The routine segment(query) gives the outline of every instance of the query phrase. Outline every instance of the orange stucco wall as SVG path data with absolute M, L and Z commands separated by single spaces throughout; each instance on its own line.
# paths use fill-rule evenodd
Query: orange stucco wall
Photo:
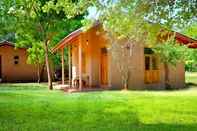
M 82 49 L 86 54 L 87 59 L 86 63 L 86 67 L 85 67 L 87 72 L 85 74 L 89 76 L 89 80 L 90 86 L 101 86 L 100 77 L 100 59 L 101 51 L 100 53 L 101 48 L 106 47 L 106 48 L 110 47 L 110 43 L 107 40 L 105 35 L 102 31 L 102 27 L 97 26 L 93 28 L 82 34 L 82 36 L 78 37 L 76 41 L 72 45 L 72 64 L 73 68 L 72 72 L 73 76 L 77 76 L 78 74 L 78 47 L 79 39 L 82 39 L 82 45 L 83 49 Z M 164 83 L 165 75 L 164 70 L 164 66 L 161 62 L 159 65 L 160 71 L 160 79 L 159 83 L 153 84 L 145 84 L 144 79 L 145 66 L 144 45 L 141 43 L 135 43 L 133 47 L 132 52 L 133 52 L 129 60 L 130 61 L 128 66 L 131 66 L 130 70 L 129 85 L 129 89 L 164 89 L 165 87 Z M 117 61 L 115 61 L 111 55 L 110 49 L 108 53 L 109 55 L 108 74 L 109 80 L 108 85 L 110 88 L 117 89 L 122 89 L 121 75 L 118 69 L 117 65 Z M 175 88 L 179 88 L 184 87 L 185 79 L 185 74 L 184 65 L 183 63 L 179 63 L 176 67 L 170 68 L 169 77 L 170 75 L 170 81 L 171 85 Z M 121 64 L 122 63 L 126 60 L 120 60 Z
M 85 53 L 85 57 L 87 58 L 83 58 L 81 59 L 86 59 L 86 67 L 82 67 L 85 68 L 86 72 L 83 72 L 83 76 L 89 76 L 89 82 L 90 86 L 99 86 L 100 84 L 100 48 L 102 48 L 104 45 L 103 39 L 100 38 L 96 32 L 98 30 L 94 28 L 90 30 L 85 34 L 83 34 L 82 41 L 82 48 L 83 46 L 82 52 Z M 78 77 L 78 55 L 79 57 L 78 51 L 78 47 L 79 37 L 74 43 L 73 41 L 72 52 L 72 72 L 73 80 L 77 75 Z
M 183 61 L 182 63 L 176 63 L 178 64 L 174 67 L 175 66 L 170 66 L 169 75 L 170 85 L 171 83 L 172 87 L 177 88 L 183 88 L 185 85 L 185 69 Z
M 35 66 L 26 63 L 27 59 L 27 53 L 25 49 L 15 49 L 14 47 L 6 45 L 2 46 L 0 48 L 1 63 L 2 77 L 3 82 L 21 82 L 36 81 L 37 77 L 37 71 Z M 14 63 L 14 56 L 19 56 L 19 63 L 17 64 Z

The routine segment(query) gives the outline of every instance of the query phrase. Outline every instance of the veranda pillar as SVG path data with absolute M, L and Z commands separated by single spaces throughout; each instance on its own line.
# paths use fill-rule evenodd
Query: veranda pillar
M 72 59 L 71 50 L 71 46 L 69 46 L 68 49 L 68 55 L 69 69 L 69 86 L 71 89 L 72 85 Z
M 61 62 L 62 60 L 62 85 L 66 84 L 65 83 L 65 79 L 64 68 L 64 49 L 65 48 L 61 49 L 61 53 L 62 57 Z

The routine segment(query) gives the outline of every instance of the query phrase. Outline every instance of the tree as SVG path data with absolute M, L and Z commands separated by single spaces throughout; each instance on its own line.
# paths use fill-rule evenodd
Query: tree
M 44 61 L 44 50 L 41 43 L 37 43 L 36 41 L 32 43 L 35 43 L 31 45 L 33 46 L 27 50 L 28 52 L 28 57 L 27 62 L 31 64 L 35 64 L 37 67 L 37 75 L 38 79 L 37 82 L 40 83 L 44 72 L 44 64 L 45 66 Z
M 155 28 L 151 28 L 150 33 L 147 33 L 146 29 L 150 28 L 152 25 L 143 20 L 144 15 L 142 11 L 135 9 L 140 9 L 140 3 L 129 3 L 125 1 L 126 2 L 119 2 L 115 3 L 111 2 L 107 3 L 107 5 L 102 5 L 102 3 L 99 7 L 102 12 L 99 18 L 99 19 L 103 24 L 104 28 L 107 32 L 109 35 L 110 39 L 117 38 L 117 39 L 112 41 L 112 50 L 111 48 L 112 56 L 113 60 L 117 62 L 118 70 L 120 73 L 123 86 L 124 89 L 128 89 L 128 88 L 129 77 L 131 72 L 129 71 L 133 69 L 134 68 L 129 66 L 131 61 L 130 59 L 133 54 L 132 50 L 133 50 L 134 43 L 153 43 L 156 37 L 152 37 L 150 36 L 155 36 L 159 29 L 159 25 L 155 24 Z M 124 43 L 118 41 L 125 40 L 127 41 Z M 126 10 L 120 10 L 123 6 Z M 143 37 L 145 33 L 147 38 L 147 39 Z M 121 62 L 122 58 L 124 61 L 124 63 Z
M 14 25 L 16 21 L 16 18 L 10 15 L 8 15 L 8 13 L 10 9 L 10 7 L 14 5 L 14 0 L 8 0 L 10 1 L 5 0 L 1 0 L 0 3 L 0 28 L 1 26 L 0 35 L 0 41 L 4 41 L 5 40 L 13 42 L 15 42 L 15 34 L 13 28 L 10 26 L 7 25 Z
M 189 71 L 197 71 L 197 68 L 195 68 L 197 64 L 197 53 L 196 49 L 190 49 L 189 48 L 188 53 L 186 60 L 186 70 Z M 197 23 L 195 23 L 189 26 L 184 29 L 183 30 L 182 32 L 186 35 L 192 37 L 193 39 L 197 39 Z
M 52 86 L 52 77 L 50 64 L 49 59 L 49 43 L 50 43 L 52 39 L 60 28 L 62 21 L 63 17 L 53 12 L 45 13 L 43 12 L 42 8 L 45 4 L 48 1 L 37 0 L 31 1 L 33 0 L 19 0 L 12 8 L 12 12 L 11 12 L 17 19 L 16 27 L 16 31 L 17 37 L 22 37 L 25 44 L 29 43 L 33 45 L 35 41 L 39 43 L 43 43 L 43 45 L 45 53 L 45 58 L 46 66 L 48 77 L 48 83 L 49 89 L 53 89 Z
M 169 38 L 169 39 L 165 41 L 165 43 L 158 44 L 153 48 L 154 52 L 160 56 L 160 60 L 163 64 L 164 62 L 165 81 L 165 85 L 166 89 L 171 89 L 169 77 L 169 64 L 173 66 L 175 66 L 180 62 L 184 62 L 185 59 L 186 61 L 186 57 L 189 49 L 186 47 L 182 45 L 182 46 L 179 45 L 174 38 L 175 37 L 173 37 Z
M 50 64 L 50 49 L 53 45 L 54 44 L 50 44 L 54 41 L 56 34 L 66 31 L 64 30 L 67 29 L 69 30 L 67 32 L 74 27 L 76 28 L 76 26 L 72 26 L 72 28 L 68 27 L 65 27 L 65 23 L 72 22 L 74 18 L 68 20 L 65 16 L 63 12 L 57 12 L 52 10 L 48 11 L 45 11 L 45 4 L 51 1 L 47 0 L 20 0 L 15 3 L 16 4 L 9 9 L 11 9 L 10 14 L 14 16 L 17 20 L 17 23 L 15 23 L 15 30 L 17 39 L 17 43 L 21 48 L 21 46 L 31 48 L 27 51 L 29 51 L 30 55 L 29 61 L 38 63 L 42 62 L 42 57 L 38 56 L 42 54 L 41 48 L 43 48 L 45 57 L 45 60 L 48 78 L 48 83 L 49 89 L 53 89 L 52 86 L 52 76 Z M 79 15 L 78 19 L 82 18 Z M 42 45 L 37 45 L 40 43 Z M 33 60 L 38 59 L 35 61 Z M 77 26 L 79 25 L 78 23 Z
M 37 69 L 37 82 L 40 83 L 41 81 L 42 76 L 43 78 L 44 68 L 45 64 L 44 63 L 45 58 L 44 55 L 45 55 L 43 45 L 39 40 L 34 38 L 33 36 L 34 35 L 29 32 L 32 31 L 30 27 L 29 29 L 28 27 L 25 23 L 25 26 L 21 24 L 14 24 L 18 26 L 17 28 L 16 26 L 16 31 L 15 31 L 17 35 L 16 36 L 16 45 L 14 45 L 18 48 L 19 47 L 27 48 L 27 55 L 28 53 L 27 63 L 36 65 Z
M 134 40 L 137 43 L 143 43 L 149 47 L 153 47 L 156 46 L 157 52 L 160 56 L 165 66 L 166 78 L 166 86 L 168 86 L 169 80 L 168 76 L 169 74 L 168 64 L 174 65 L 179 61 L 186 55 L 182 52 L 185 48 L 176 44 L 175 40 L 174 35 L 168 40 L 159 43 L 157 38 L 159 33 L 161 35 L 166 35 L 166 31 L 169 32 L 169 30 L 179 30 L 187 26 L 192 23 L 194 23 L 197 18 L 195 14 L 197 14 L 197 9 L 196 11 L 197 4 L 197 0 L 191 0 L 187 1 L 183 0 L 174 1 L 170 0 L 149 0 L 145 1 L 141 0 L 118 0 L 120 1 L 105 0 L 105 3 L 97 3 L 96 9 L 100 14 L 98 19 L 103 23 L 104 29 L 114 37 L 121 39 L 128 39 L 131 48 Z M 126 70 L 120 72 L 127 72 L 128 68 L 123 68 Z M 121 73 L 123 77 L 126 74 Z M 115 44 L 120 44 L 119 42 Z
M 77 1 L 79 0 L 74 1 L 76 0 L 71 1 L 67 0 L 56 1 L 52 0 L 48 0 L 42 8 L 42 12 L 48 14 L 50 14 L 52 12 L 57 12 L 55 13 L 58 17 L 59 15 L 62 16 L 66 16 L 67 21 L 68 20 L 72 20 L 74 17 L 79 16 L 80 16 L 85 13 L 90 4 L 92 4 L 92 1 L 87 1 L 83 0 Z M 46 54 L 47 54 L 48 50 L 47 46 L 49 41 L 47 40 L 45 43 L 45 50 Z M 46 62 L 47 64 L 48 58 L 46 55 Z M 48 76 L 51 76 L 50 75 L 50 74 L 48 71 Z M 51 84 L 49 82 L 49 88 Z M 47 68 L 49 68 L 48 66 Z M 51 77 L 49 77 L 47 77 L 49 78 Z M 51 19 L 51 16 L 50 17 Z
M 57 43 L 70 33 L 79 28 L 82 26 L 82 22 L 81 22 L 83 19 L 83 15 L 82 15 L 75 17 L 75 18 L 64 21 L 65 22 L 61 25 L 62 29 L 65 29 L 62 31 L 58 32 L 58 34 L 52 39 L 50 47 L 51 45 L 52 49 Z M 58 53 L 56 54 L 51 55 L 51 58 L 53 62 L 54 66 L 54 68 L 59 68 L 59 67 L 61 64 L 61 54 Z M 68 50 L 66 49 L 64 50 L 65 54 L 65 66 L 69 67 L 68 66 Z
M 111 39 L 110 39 L 112 44 L 110 49 L 112 56 L 113 59 L 116 64 L 117 68 L 118 66 L 118 71 L 119 71 L 121 75 L 121 79 L 124 91 L 128 89 L 128 85 L 130 73 L 130 71 L 133 67 L 132 68 L 130 59 L 131 58 L 133 54 L 132 49 L 132 47 L 130 47 L 130 44 L 126 42 L 116 43 L 119 41 Z M 123 61 L 125 62 L 122 62 Z
M 193 39 L 197 39 L 197 23 L 195 23 L 185 28 L 182 32 L 186 35 L 192 37 Z
M 49 0 L 12 0 L 8 1 L 6 0 L 2 0 L 0 3 L 0 17 L 1 15 L 0 22 L 1 27 L 0 34 L 0 40 L 8 40 L 16 43 L 16 47 L 24 47 L 28 48 L 28 63 L 39 65 L 43 65 L 44 58 L 47 68 L 48 76 L 49 88 L 52 89 L 52 85 L 51 76 L 49 57 L 49 55 L 51 60 L 50 49 L 54 44 L 61 39 L 70 32 L 79 27 L 81 24 L 82 15 L 79 15 L 75 18 L 71 18 L 68 20 L 65 16 L 63 12 L 50 11 L 48 12 L 44 11 L 44 6 Z M 57 62 L 58 57 L 51 57 Z M 37 66 L 39 71 L 41 66 Z M 43 50 L 45 56 L 43 58 Z M 38 82 L 40 79 L 38 76 Z
M 188 49 L 188 51 L 186 59 L 186 70 L 188 71 L 192 71 L 190 72 L 194 71 L 197 71 L 197 50 L 195 49 Z
M 25 47 L 29 48 L 28 51 L 28 63 L 40 65 L 38 64 L 42 61 L 43 57 L 41 56 L 44 54 L 40 52 L 42 52 L 39 48 L 38 46 L 40 46 L 37 44 L 33 45 L 32 46 L 32 42 L 31 44 L 32 38 L 30 41 L 30 35 L 28 38 L 29 38 L 27 42 L 27 39 L 26 40 L 20 39 L 16 39 L 16 31 L 17 19 L 12 13 L 14 10 L 13 6 L 14 8 L 16 5 L 16 4 L 15 0 L 5 1 L 7 0 L 4 0 L 0 1 L 1 8 L 0 13 L 1 17 L 0 24 L 2 28 L 1 27 L 0 34 L 0 38 L 2 41 L 5 40 L 10 41 L 14 43 L 16 42 L 18 43 L 14 45 L 17 47 Z M 38 83 L 40 80 L 40 76 L 38 72 Z M 38 65 L 38 69 L 39 71 L 39 67 Z M 37 51 L 38 49 L 40 50 L 38 51 Z M 20 36 L 19 38 L 21 38 Z M 35 41 L 34 43 L 36 43 Z M 37 47 L 35 46 L 37 45 Z

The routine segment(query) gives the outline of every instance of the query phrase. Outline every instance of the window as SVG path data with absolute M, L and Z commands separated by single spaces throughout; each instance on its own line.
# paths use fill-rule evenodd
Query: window
M 15 65 L 19 64 L 19 56 L 14 56 L 14 63 Z
M 159 65 L 158 57 L 151 51 L 149 49 L 147 54 L 147 51 L 146 53 L 147 49 L 146 48 L 146 50 L 145 52 L 144 50 L 145 56 L 145 83 L 147 84 L 158 83 L 160 80 Z
M 145 55 L 145 70 L 158 70 L 158 60 L 157 56 L 153 55 Z
M 158 58 L 157 60 L 156 56 L 152 56 L 152 70 L 158 70 Z
M 146 56 L 145 57 L 145 70 L 150 70 L 150 57 Z
M 101 53 L 103 54 L 107 54 L 107 48 L 101 48 Z

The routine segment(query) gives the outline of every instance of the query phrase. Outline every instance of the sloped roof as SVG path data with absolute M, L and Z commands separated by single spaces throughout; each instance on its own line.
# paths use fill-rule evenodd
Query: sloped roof
M 14 45 L 16 44 L 8 41 L 1 41 L 0 43 L 0 47 L 5 46 L 10 46 L 14 48 L 17 46 Z M 19 49 L 27 49 L 24 47 L 17 47 Z
M 75 38 L 79 36 L 82 32 L 82 31 L 81 27 L 80 29 L 74 31 L 60 41 L 52 50 L 52 52 L 55 52 L 59 49 L 63 47 L 70 42 Z
M 0 46 L 6 46 L 4 45 L 15 47 L 14 43 L 7 41 L 2 41 L 1 43 L 0 41 Z
M 197 40 L 194 39 L 180 33 L 176 32 L 176 36 L 175 37 L 176 39 L 181 41 L 183 44 L 184 42 L 184 44 L 197 42 Z
M 59 49 L 71 43 L 71 41 L 72 41 L 78 37 L 78 35 L 79 37 L 82 32 L 83 34 L 83 32 L 82 28 L 80 28 L 74 31 L 64 38 L 55 46 L 54 47 L 52 50 L 53 53 L 57 51 Z M 95 22 L 95 24 L 89 29 L 91 29 L 100 25 L 100 23 L 99 22 Z

